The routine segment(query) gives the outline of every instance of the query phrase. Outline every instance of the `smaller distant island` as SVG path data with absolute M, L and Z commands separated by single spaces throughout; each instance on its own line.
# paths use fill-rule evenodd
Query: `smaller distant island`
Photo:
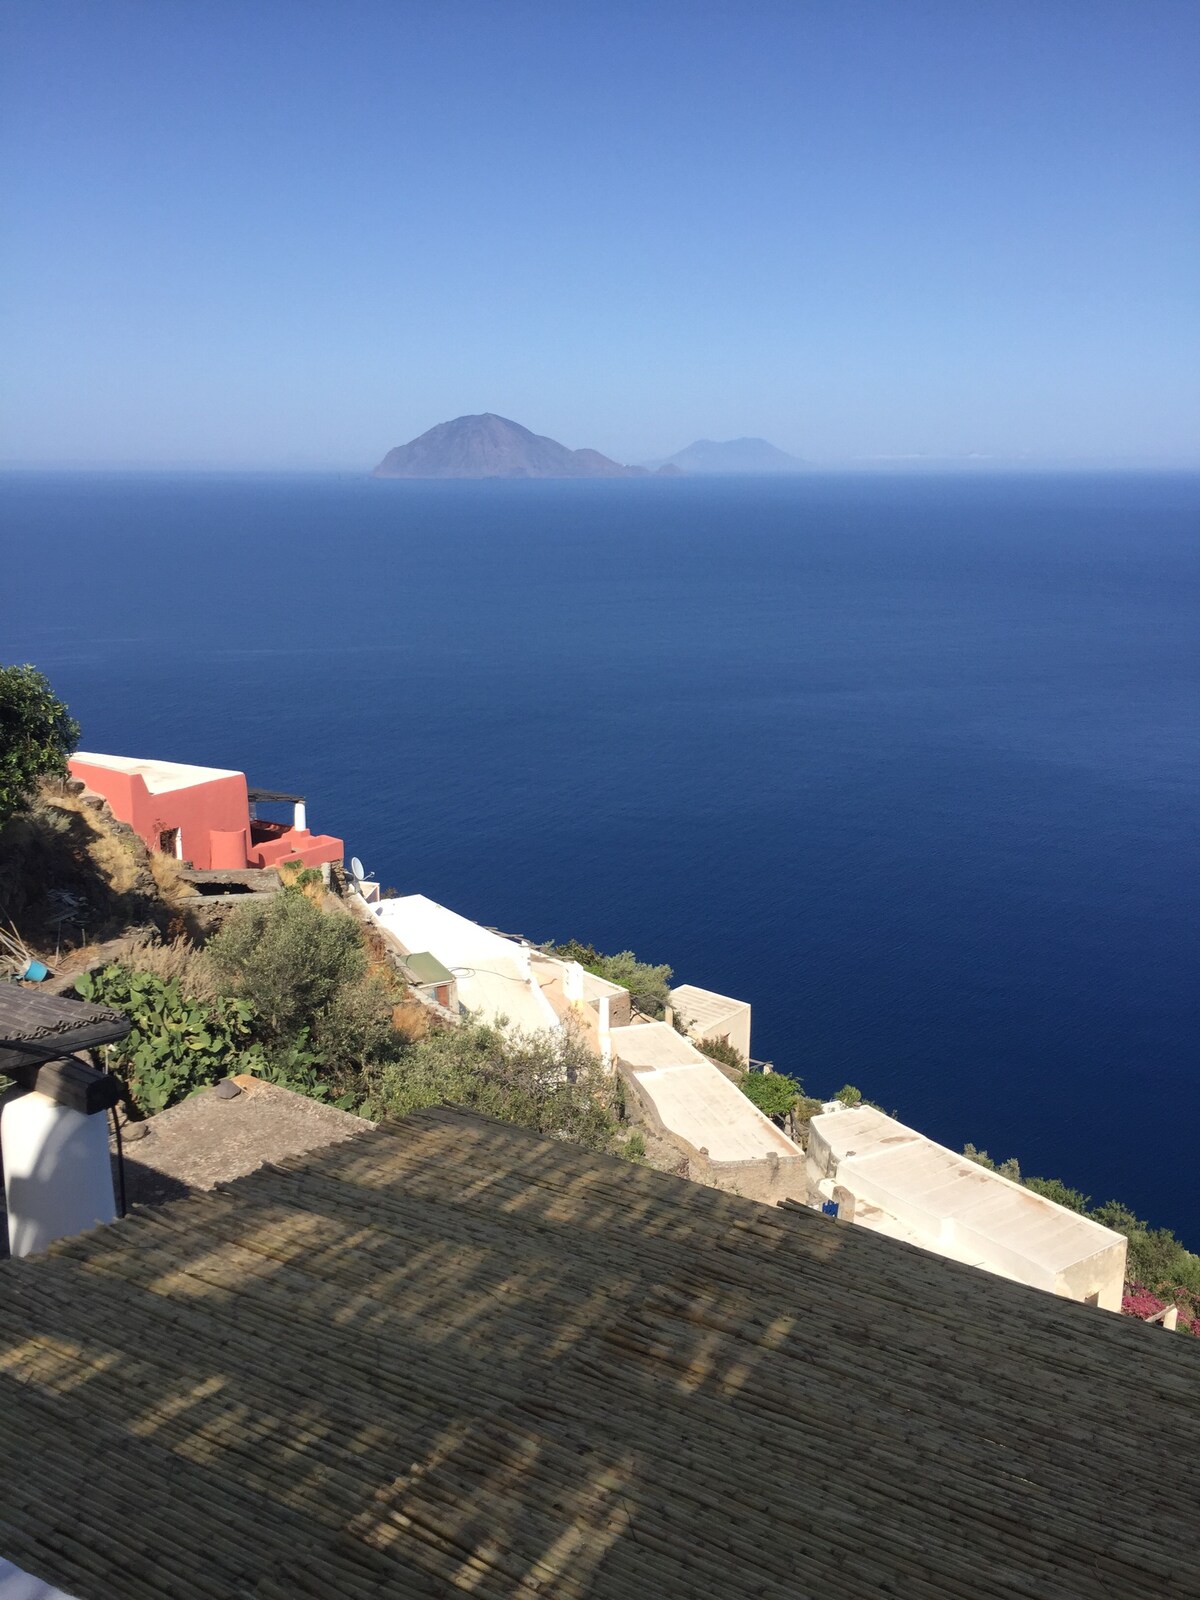
M 744 437 L 726 441 L 698 440 L 664 461 L 647 463 L 647 467 L 661 471 L 672 467 L 685 474 L 754 474 L 795 472 L 804 470 L 805 463 L 761 438 Z
M 572 450 L 549 437 L 537 435 L 515 422 L 491 413 L 464 416 L 437 425 L 419 437 L 388 452 L 373 474 L 382 478 L 459 479 L 496 478 L 597 478 L 649 476 L 651 468 L 622 465 L 592 449 Z M 665 465 L 657 471 L 662 475 L 676 475 L 681 469 Z

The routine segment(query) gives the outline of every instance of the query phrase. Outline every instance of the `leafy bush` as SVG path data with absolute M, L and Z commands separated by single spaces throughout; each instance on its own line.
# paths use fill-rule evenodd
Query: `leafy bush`
M 67 775 L 67 758 L 76 747 L 81 729 L 62 702 L 56 698 L 47 679 L 30 664 L 0 667 L 0 826 L 25 807 L 34 794 L 39 778 Z
M 616 1081 L 574 1031 L 525 1033 L 509 1028 L 469 1022 L 457 1028 L 432 1033 L 408 1047 L 398 1059 L 371 1073 L 364 1114 L 374 1117 L 398 1117 L 425 1106 L 437 1104 L 457 1105 L 595 1150 L 612 1150 L 617 1133 Z
M 740 1083 L 741 1091 L 768 1117 L 783 1117 L 793 1111 L 804 1097 L 804 1091 L 799 1081 L 785 1074 L 779 1073 L 748 1072 Z
M 1019 1162 L 1014 1158 L 1009 1158 L 998 1164 L 983 1150 L 977 1150 L 973 1144 L 968 1143 L 964 1146 L 963 1155 L 989 1170 L 996 1171 L 999 1175 L 1019 1184 L 1023 1183 Z
M 619 1152 L 627 1159 L 633 1162 L 644 1162 L 646 1155 L 645 1137 L 641 1130 L 636 1129 L 629 1134 Z
M 261 1037 L 268 1048 L 285 1047 L 311 1035 L 343 987 L 363 979 L 368 962 L 358 930 L 350 918 L 326 913 L 297 888 L 288 888 L 266 903 L 238 907 L 208 946 L 208 954 L 226 991 L 249 1001 L 254 1008 Z
M 613 955 L 604 955 L 590 945 L 571 940 L 564 944 L 549 944 L 544 947 L 548 952 L 564 960 L 575 961 L 593 974 L 625 988 L 630 992 L 633 1002 L 644 1015 L 661 1020 L 669 1003 L 670 985 L 673 970 L 667 965 L 653 965 L 640 961 L 632 951 L 626 950 Z
M 849 1108 L 855 1108 L 862 1103 L 862 1094 L 856 1087 L 846 1084 L 832 1097 Z
M 178 978 L 169 980 L 113 963 L 97 974 L 82 974 L 74 986 L 81 998 L 125 1012 L 133 1024 L 130 1034 L 112 1047 L 116 1069 L 125 1077 L 136 1106 L 145 1114 L 155 1114 L 196 1090 L 242 1070 L 261 1072 L 262 1062 L 252 1040 L 252 1009 L 246 1001 L 222 997 L 208 1002 L 190 1000 L 183 995 Z
M 744 1072 L 748 1070 L 748 1063 L 739 1050 L 725 1039 L 696 1041 L 696 1046 L 708 1059 Z
M 1030 1176 L 1022 1180 L 1025 1187 L 1066 1208 L 1085 1215 L 1091 1198 L 1068 1186 L 1060 1180 Z
M 369 973 L 356 981 L 344 983 L 334 992 L 325 1008 L 315 1019 L 311 1033 L 312 1049 L 325 1067 L 331 1081 L 346 1088 L 370 1069 L 398 1056 L 405 1043 L 393 1024 L 393 1009 L 398 997 L 396 986 L 383 973 Z

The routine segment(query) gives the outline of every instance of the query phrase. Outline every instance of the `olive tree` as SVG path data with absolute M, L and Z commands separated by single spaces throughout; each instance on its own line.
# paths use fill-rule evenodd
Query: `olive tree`
M 67 707 L 56 697 L 46 677 L 29 664 L 0 667 L 0 826 L 29 804 L 40 778 L 67 775 L 67 758 L 77 746 L 80 725 L 69 715 Z

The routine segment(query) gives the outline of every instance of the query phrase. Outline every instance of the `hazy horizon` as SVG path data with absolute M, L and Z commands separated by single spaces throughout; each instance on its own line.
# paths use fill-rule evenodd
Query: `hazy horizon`
M 698 439 L 764 438 L 817 471 L 1200 469 L 1200 9 L 1185 0 L 1046 0 L 1035 7 L 939 0 L 747 9 L 718 3 L 582 9 L 455 0 L 435 9 L 214 1 L 202 8 L 148 7 L 136 0 L 12 0 L 0 22 L 0 159 L 9 223 L 0 463 L 10 469 L 370 471 L 388 450 L 457 415 L 490 409 L 544 435 L 630 463 L 666 458 Z

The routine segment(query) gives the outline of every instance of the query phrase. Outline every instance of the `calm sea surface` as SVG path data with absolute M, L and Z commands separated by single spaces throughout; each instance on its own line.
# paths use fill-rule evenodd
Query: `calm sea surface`
M 848 1081 L 947 1145 L 974 1143 L 1103 1198 L 1116 1196 L 1200 1247 L 1197 729 L 1200 725 L 1200 479 L 1193 477 L 932 478 L 420 484 L 331 477 L 9 476 L 0 480 L 0 660 L 36 661 L 83 722 L 85 748 L 244 768 L 257 785 L 307 793 L 311 825 L 340 835 L 387 886 L 426 893 L 485 923 L 539 938 L 573 936 L 673 965 L 679 977 L 753 1001 L 755 1050 L 824 1094 Z

